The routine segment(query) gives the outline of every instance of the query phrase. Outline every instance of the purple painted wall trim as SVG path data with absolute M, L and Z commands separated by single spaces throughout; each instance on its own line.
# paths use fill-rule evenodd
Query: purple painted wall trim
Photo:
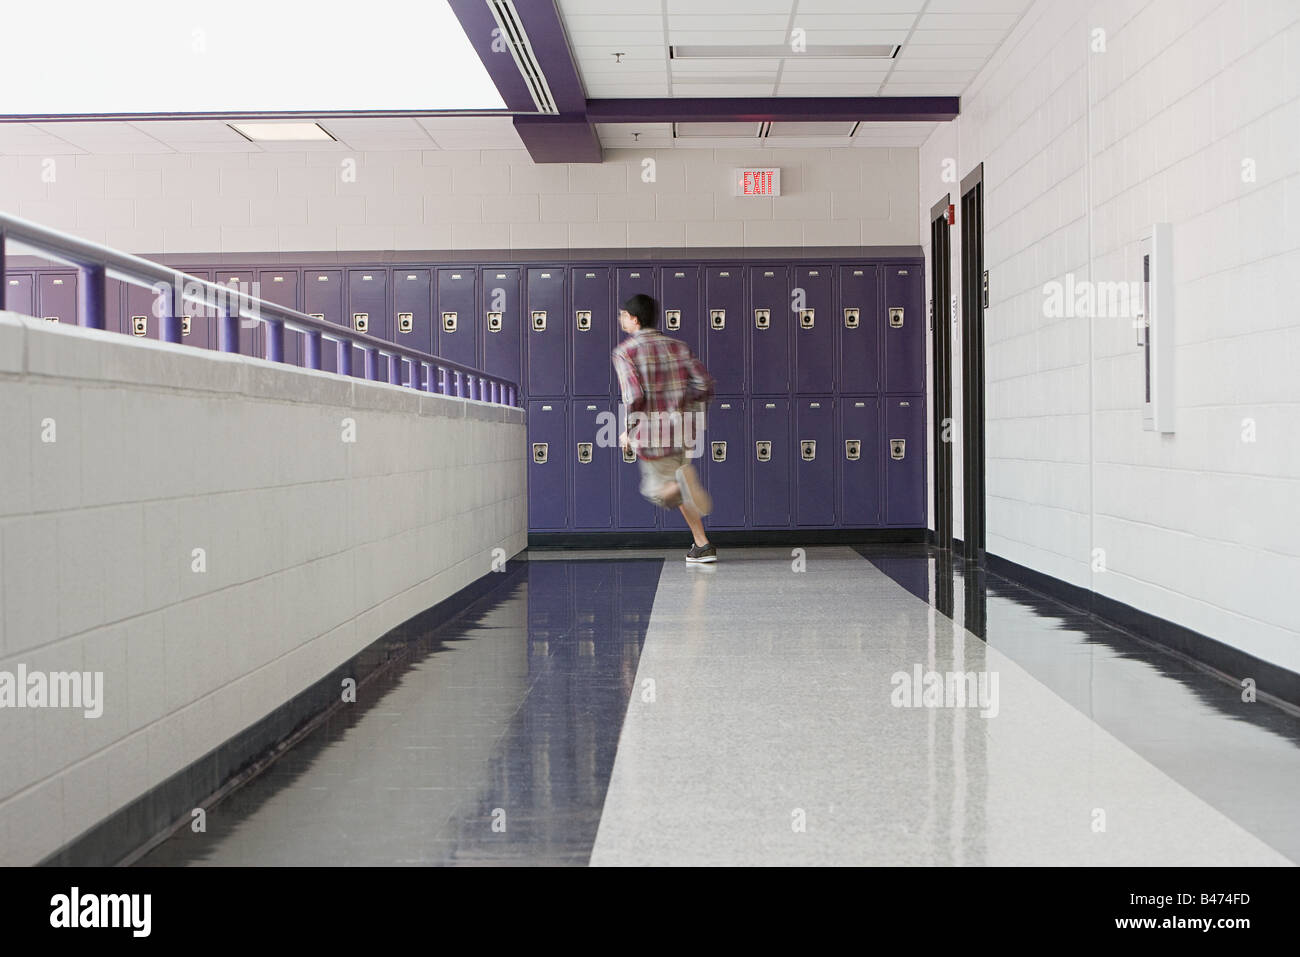
M 724 98 L 695 98 L 593 99 L 586 102 L 586 116 L 589 121 L 614 123 L 647 122 L 806 121 L 864 121 L 885 122 L 948 121 L 959 115 L 960 97 L 728 97 Z
M 603 158 L 602 147 L 595 129 L 582 114 L 562 116 L 541 115 L 513 117 L 514 128 L 527 149 L 534 163 L 600 163 Z

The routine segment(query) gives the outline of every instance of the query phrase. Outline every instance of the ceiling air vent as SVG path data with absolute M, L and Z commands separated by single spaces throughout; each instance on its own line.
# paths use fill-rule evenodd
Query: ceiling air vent
M 542 71 L 536 59 L 512 0 L 488 0 L 489 6 L 531 95 L 537 109 L 541 113 L 554 114 L 558 112 Z

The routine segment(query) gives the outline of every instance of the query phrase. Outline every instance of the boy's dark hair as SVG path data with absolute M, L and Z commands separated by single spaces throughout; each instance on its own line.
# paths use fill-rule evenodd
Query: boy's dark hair
M 653 297 L 643 294 L 637 294 L 630 297 L 623 305 L 623 309 L 638 320 L 641 328 L 657 328 L 658 314 L 658 304 Z

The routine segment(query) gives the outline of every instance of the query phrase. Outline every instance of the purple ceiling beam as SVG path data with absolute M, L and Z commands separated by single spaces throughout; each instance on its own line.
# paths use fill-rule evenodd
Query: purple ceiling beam
M 960 97 L 777 97 L 755 98 L 728 97 L 724 98 L 657 98 L 593 99 L 586 102 L 586 114 L 589 121 L 596 123 L 826 121 L 904 122 L 949 121 L 959 114 Z
M 514 127 L 535 163 L 601 163 L 603 156 L 600 142 L 594 127 L 583 114 L 516 116 L 513 121 Z

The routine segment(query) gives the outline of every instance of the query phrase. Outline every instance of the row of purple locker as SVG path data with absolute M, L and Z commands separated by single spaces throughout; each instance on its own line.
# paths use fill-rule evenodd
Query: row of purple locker
M 812 398 L 721 396 L 712 400 L 695 464 L 714 498 L 714 510 L 706 524 L 713 529 L 925 527 L 925 408 L 922 396 L 840 396 Z M 530 529 L 537 532 L 687 528 L 679 512 L 657 509 L 639 495 L 640 471 L 634 454 L 609 443 L 611 415 L 618 416 L 617 404 L 609 399 L 575 397 L 568 399 L 533 399 L 528 402 L 529 473 L 528 482 Z
M 524 396 L 605 396 L 617 394 L 608 354 L 621 336 L 617 323 L 618 306 L 636 292 L 652 294 L 662 303 L 661 330 L 686 342 L 711 370 L 720 393 L 760 395 L 914 393 L 924 391 L 924 325 L 921 264 L 915 261 L 822 263 L 758 262 L 723 264 L 508 266 L 389 266 L 185 269 L 198 277 L 517 382 Z M 76 273 L 56 268 L 8 275 L 7 303 L 10 309 L 69 322 L 76 320 Z M 110 282 L 107 328 L 156 339 L 160 334 L 163 301 L 150 289 Z M 199 347 L 215 348 L 215 320 L 197 312 L 182 319 L 183 341 Z M 264 356 L 263 330 L 252 322 L 241 331 L 241 353 Z M 300 336 L 286 334 L 286 362 L 301 362 Z M 326 349 L 326 369 L 335 369 L 333 350 Z

